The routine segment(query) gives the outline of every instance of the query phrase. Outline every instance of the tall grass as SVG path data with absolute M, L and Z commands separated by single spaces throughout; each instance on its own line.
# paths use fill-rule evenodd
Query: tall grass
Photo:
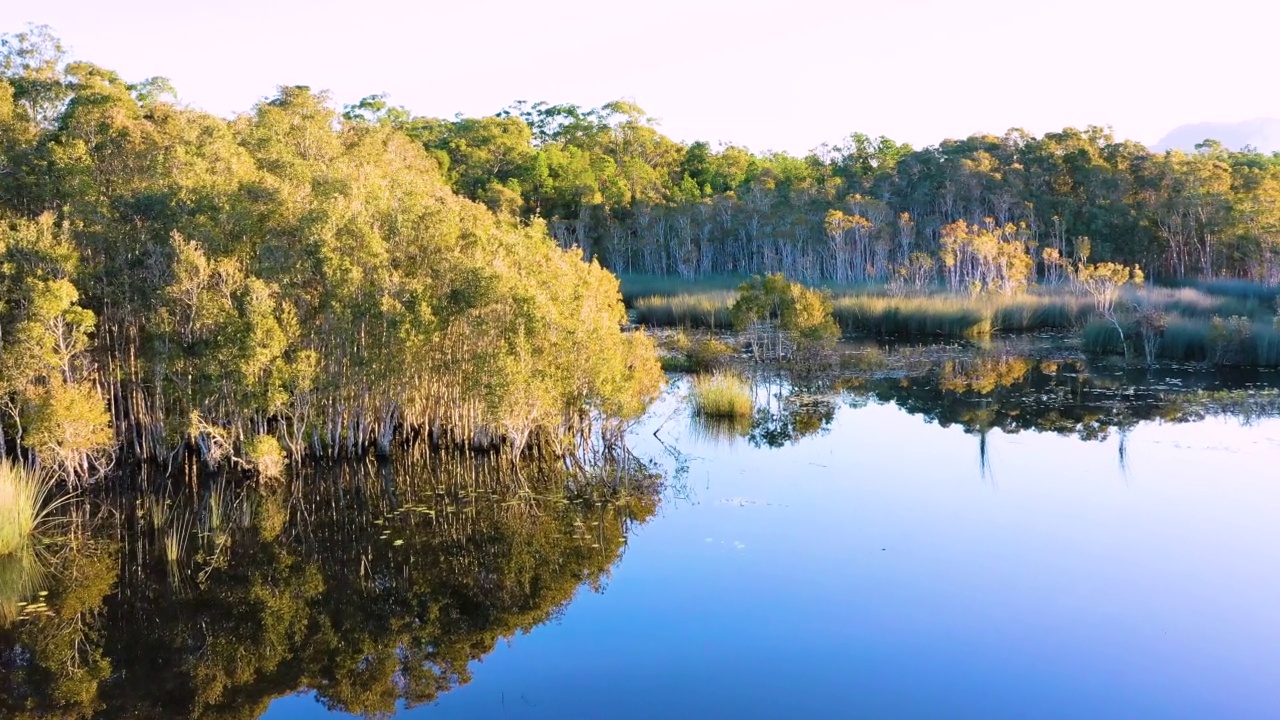
M 710 418 L 750 418 L 754 409 L 754 401 L 751 387 L 747 380 L 735 374 L 727 373 L 716 373 L 694 377 L 692 384 L 690 397 L 695 414 Z
M 42 524 L 46 523 L 50 514 L 59 503 L 50 501 L 54 485 L 52 477 L 3 458 L 0 462 L 0 556 L 16 553 L 25 548 Z
M 654 326 L 726 329 L 732 326 L 731 309 L 737 297 L 736 291 L 719 290 L 693 294 L 665 295 L 640 297 L 631 304 L 637 323 Z
M 1152 308 L 1162 312 L 1190 317 L 1207 319 L 1216 316 L 1226 317 L 1239 316 L 1259 319 L 1275 316 L 1275 298 L 1261 293 L 1251 294 L 1219 294 L 1196 288 L 1141 287 L 1127 290 L 1122 298 L 1128 304 Z M 1203 287 L 1221 287 L 1217 284 L 1207 284 Z
M 1153 354 L 1156 358 L 1176 362 L 1212 363 L 1216 365 L 1272 368 L 1280 366 L 1280 330 L 1272 323 L 1243 319 L 1237 322 L 1174 316 L 1168 322 Z M 1123 354 L 1126 348 L 1115 325 L 1106 320 L 1097 320 L 1085 327 L 1081 339 L 1083 350 L 1095 354 Z M 1143 353 L 1145 340 L 1134 322 L 1121 322 L 1130 352 Z
M 1274 304 L 1280 296 L 1280 286 L 1239 279 L 1220 279 L 1192 283 L 1191 287 L 1209 294 L 1228 297 L 1258 300 L 1265 304 Z
M 982 337 L 997 332 L 1029 332 L 1053 329 L 1067 329 L 1083 325 L 1093 313 L 1093 305 L 1087 299 L 1065 294 L 1034 294 L 1010 297 L 975 297 L 940 294 L 920 297 L 846 296 L 834 300 L 833 315 L 846 333 L 867 333 L 885 336 L 934 336 L 952 338 Z
M 992 317 L 986 308 L 952 296 L 906 297 L 864 296 L 844 296 L 833 301 L 833 315 L 842 330 L 847 333 L 866 333 L 885 336 L 911 336 L 924 335 L 967 338 L 988 335 L 992 330 Z

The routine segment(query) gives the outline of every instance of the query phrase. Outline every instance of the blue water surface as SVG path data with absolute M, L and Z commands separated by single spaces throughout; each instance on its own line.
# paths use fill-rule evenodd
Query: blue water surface
M 942 427 L 887 403 L 840 408 L 827 431 L 777 449 L 709 438 L 692 430 L 677 387 L 631 436 L 635 451 L 675 466 L 669 447 L 686 455 L 687 464 L 656 518 L 631 532 L 627 548 L 600 593 L 583 587 L 558 620 L 501 644 L 472 669 L 473 679 L 430 705 L 403 710 L 404 718 L 668 718 L 1275 718 L 1280 709 L 1280 422 L 1213 418 L 1186 424 L 1144 423 L 1104 441 L 1039 432 L 989 433 L 984 440 L 957 427 Z M 335 717 L 309 694 L 275 700 L 265 718 Z

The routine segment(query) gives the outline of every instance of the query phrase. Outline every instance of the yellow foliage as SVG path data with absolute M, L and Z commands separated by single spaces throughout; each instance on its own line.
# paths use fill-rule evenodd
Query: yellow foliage
M 109 413 L 102 398 L 94 387 L 87 383 L 68 383 L 55 379 L 47 385 L 36 389 L 31 393 L 23 410 L 24 443 L 65 473 L 72 476 L 82 475 L 89 460 L 109 451 L 113 444 Z

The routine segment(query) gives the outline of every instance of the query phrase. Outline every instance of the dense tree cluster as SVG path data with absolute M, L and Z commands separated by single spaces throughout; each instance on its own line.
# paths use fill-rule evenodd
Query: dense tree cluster
M 456 191 L 525 219 L 543 218 L 564 246 L 576 245 L 619 272 L 695 276 L 718 273 L 762 274 L 779 271 L 802 281 L 887 282 L 905 274 L 946 281 L 946 237 L 958 221 L 1026 246 L 1037 273 L 1052 279 L 1054 270 L 1042 262 L 1045 250 L 1070 259 L 1088 245 L 1097 260 L 1139 265 L 1164 278 L 1239 277 L 1272 282 L 1280 278 L 1280 158 L 1253 152 L 1232 152 L 1208 139 L 1196 153 L 1156 153 L 1135 142 L 1117 140 L 1106 128 L 1068 129 L 1036 137 L 1015 128 L 1001 136 L 978 135 L 921 149 L 859 134 L 801 157 L 780 153 L 755 154 L 733 144 L 715 148 L 703 141 L 683 145 L 660 134 L 654 121 L 631 102 L 615 102 L 593 110 L 564 105 L 518 103 L 490 118 L 418 119 L 374 96 L 349 109 L 347 115 L 402 128 L 434 154 Z
M 615 276 L 555 244 L 541 221 L 521 222 L 454 194 L 445 179 L 477 198 L 500 192 L 476 176 L 504 177 L 515 158 L 505 158 L 496 146 L 529 129 L 519 119 L 488 122 L 482 150 L 454 140 L 448 150 L 466 160 L 448 166 L 440 149 L 393 123 L 371 120 L 369 103 L 342 116 L 308 87 L 289 87 L 229 121 L 177 105 L 163 78 L 131 83 L 92 63 L 64 61 L 62 48 L 46 29 L 35 27 L 4 38 L 0 53 L 0 398 L 7 442 L 73 475 L 88 473 L 114 445 L 139 458 L 164 459 L 196 447 L 206 458 L 277 467 L 281 452 L 294 456 L 386 451 L 396 437 L 425 437 L 442 442 L 572 447 L 642 410 L 663 381 L 648 337 L 621 332 L 625 317 Z

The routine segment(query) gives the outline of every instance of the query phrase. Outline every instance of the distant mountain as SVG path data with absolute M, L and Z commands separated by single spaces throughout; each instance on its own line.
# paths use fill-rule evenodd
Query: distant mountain
M 1247 145 L 1265 153 L 1280 152 L 1280 119 L 1272 118 L 1261 118 L 1236 123 L 1208 122 L 1184 125 L 1174 129 L 1151 149 L 1158 151 L 1176 149 L 1188 152 L 1195 151 L 1195 145 L 1207 139 L 1215 139 L 1231 150 L 1239 150 Z

